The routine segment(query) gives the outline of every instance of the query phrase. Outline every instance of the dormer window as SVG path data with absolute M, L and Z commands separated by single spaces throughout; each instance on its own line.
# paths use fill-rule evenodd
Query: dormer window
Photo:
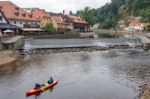
M 18 16 L 19 16 L 19 12 L 15 12 L 15 15 Z
M 16 10 L 19 10 L 19 7 L 15 7 Z
M 24 13 L 21 15 L 24 17 L 27 15 Z
M 29 15 L 30 18 L 32 18 L 32 15 Z

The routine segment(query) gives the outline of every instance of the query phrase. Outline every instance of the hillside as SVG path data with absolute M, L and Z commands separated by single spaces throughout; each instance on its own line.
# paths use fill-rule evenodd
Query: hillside
M 92 25 L 96 23 L 100 23 L 100 27 L 103 28 L 107 29 L 111 28 L 115 28 L 119 20 L 124 19 L 131 16 L 140 16 L 142 17 L 142 21 L 145 22 L 150 22 L 150 0 L 111 0 L 111 3 L 108 3 L 101 7 L 96 9 L 92 9 L 88 7 L 85 8 L 85 9 L 77 11 L 77 13 L 75 14 L 79 15 L 87 21 Z

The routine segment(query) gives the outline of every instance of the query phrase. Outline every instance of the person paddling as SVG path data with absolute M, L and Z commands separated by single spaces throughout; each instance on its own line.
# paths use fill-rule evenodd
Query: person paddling
M 51 76 L 50 79 L 46 82 L 49 84 L 53 83 L 53 78 Z
M 34 88 L 35 90 L 41 88 L 41 85 L 38 83 L 36 83 Z

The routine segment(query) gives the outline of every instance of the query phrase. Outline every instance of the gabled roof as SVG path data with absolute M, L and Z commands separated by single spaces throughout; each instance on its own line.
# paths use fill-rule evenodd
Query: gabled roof
M 4 28 L 11 29 L 20 29 L 20 27 L 13 25 L 5 23 L 1 24 L 0 23 L 0 28 Z
M 74 23 L 87 24 L 88 24 L 86 21 L 79 16 L 68 15 L 64 15 L 73 21 Z
M 60 13 L 49 12 L 50 15 L 53 16 L 62 16 L 64 14 Z
M 66 24 L 66 23 L 61 16 L 51 16 L 52 20 L 59 24 Z
M 44 17 L 48 17 L 48 13 L 43 9 L 36 8 L 32 8 L 31 12 L 34 18 L 40 19 L 40 20 Z
M 6 17 L 7 19 L 11 19 L 24 20 L 31 20 L 36 21 L 36 19 L 32 17 L 33 16 L 29 13 L 28 13 L 21 8 L 16 5 L 13 3 L 9 1 L 0 1 L 0 8 Z
M 0 9 L 0 13 L 1 13 L 3 18 L 5 19 L 8 24 L 9 22 L 2 11 Z

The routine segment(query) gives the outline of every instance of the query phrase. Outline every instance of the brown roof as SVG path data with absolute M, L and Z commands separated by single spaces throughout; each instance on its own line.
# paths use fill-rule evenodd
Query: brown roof
M 66 23 L 61 16 L 51 16 L 52 20 L 53 20 L 57 23 L 62 24 L 66 24 Z
M 50 17 L 50 14 L 43 9 L 35 8 L 33 8 L 31 12 L 34 18 L 40 19 L 40 20 L 44 17 Z
M 73 21 L 73 22 L 78 23 L 84 24 L 88 24 L 85 20 L 78 16 L 67 15 L 65 15 Z
M 9 1 L 0 1 L 0 8 L 6 17 L 6 18 L 10 19 L 25 20 L 35 20 L 37 19 L 33 18 L 31 14 L 29 13 L 28 13 L 21 8 L 16 5 L 13 3 Z
M 63 14 L 62 13 L 58 13 L 50 12 L 48 13 L 52 16 L 63 16 Z

